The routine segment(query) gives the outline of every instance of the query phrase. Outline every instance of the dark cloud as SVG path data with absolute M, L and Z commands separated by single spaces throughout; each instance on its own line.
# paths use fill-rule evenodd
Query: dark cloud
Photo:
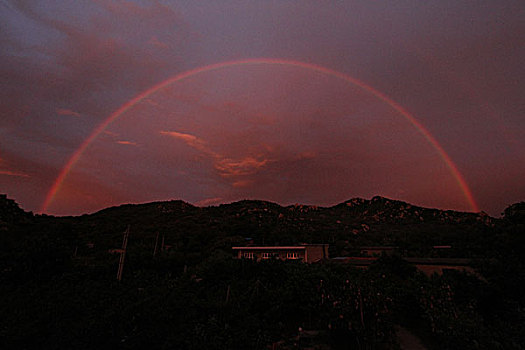
M 0 2 L 0 106 L 0 188 L 28 208 L 36 211 L 63 165 L 101 122 L 136 94 L 176 74 L 203 65 L 250 57 L 287 58 L 326 66 L 362 80 L 402 105 L 434 136 L 462 172 L 482 208 L 497 215 L 504 206 L 525 196 L 519 179 L 525 177 L 525 133 L 523 95 L 525 42 L 524 8 L 521 1 L 487 1 L 479 6 L 458 2 L 404 0 L 388 3 L 350 1 L 327 3 L 315 1 L 288 2 L 220 1 L 176 3 L 157 1 L 111 1 L 39 2 L 17 0 Z M 305 201 L 323 205 L 356 196 L 388 195 L 422 204 L 469 210 L 441 158 L 417 130 L 385 104 L 346 83 L 301 70 L 258 67 L 225 69 L 192 78 L 163 90 L 133 107 L 91 145 L 57 195 L 53 210 L 61 213 L 80 212 L 123 201 L 180 198 L 205 205 L 248 197 L 274 200 L 284 203 Z

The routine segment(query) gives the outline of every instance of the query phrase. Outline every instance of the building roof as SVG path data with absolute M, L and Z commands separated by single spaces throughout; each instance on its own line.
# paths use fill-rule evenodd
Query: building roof
M 401 258 L 409 263 L 416 265 L 427 265 L 450 266 L 467 266 L 471 263 L 471 259 L 457 258 L 423 258 L 419 257 L 407 258 Z M 355 265 L 370 265 L 379 258 L 373 257 L 337 257 L 330 260 Z
M 444 265 L 465 266 L 471 264 L 471 259 L 459 258 L 421 258 L 413 257 L 411 258 L 402 258 L 407 262 L 420 265 Z
M 358 266 L 370 265 L 378 259 L 374 257 L 337 257 L 337 258 L 330 259 L 338 262 L 347 263 L 353 265 L 360 265 Z
M 360 247 L 361 250 L 389 250 L 398 249 L 398 247 L 392 246 L 366 246 L 364 247 Z
M 232 247 L 233 250 L 302 250 L 306 249 L 306 246 L 248 246 L 244 247 Z

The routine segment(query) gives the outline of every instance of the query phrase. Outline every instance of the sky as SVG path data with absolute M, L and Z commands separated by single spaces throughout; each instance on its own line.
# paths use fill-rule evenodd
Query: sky
M 269 200 L 284 205 L 297 203 L 330 206 L 355 197 L 383 196 L 427 207 L 487 213 L 496 217 L 510 204 L 525 200 L 525 6 L 524 1 L 402 1 L 226 1 L 58 1 L 0 0 L 0 191 L 29 211 L 57 215 L 81 215 L 114 205 L 176 199 L 203 206 L 249 199 Z

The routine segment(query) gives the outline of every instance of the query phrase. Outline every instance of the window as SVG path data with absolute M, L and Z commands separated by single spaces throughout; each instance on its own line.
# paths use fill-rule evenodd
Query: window
M 279 257 L 279 253 L 271 252 L 273 253 L 265 252 L 263 253 L 261 254 L 263 255 L 261 255 L 263 259 L 274 259 Z
M 287 255 L 287 259 L 299 259 L 298 253 L 296 252 L 288 252 Z
M 246 259 L 254 259 L 254 253 L 252 252 L 244 252 L 243 254 L 243 258 Z

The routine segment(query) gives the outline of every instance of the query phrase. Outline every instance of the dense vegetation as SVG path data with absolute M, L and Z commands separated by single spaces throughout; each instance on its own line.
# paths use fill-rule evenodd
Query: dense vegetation
M 277 342 L 282 349 L 293 348 L 302 330 L 317 330 L 309 346 L 339 349 L 393 349 L 397 347 L 396 326 L 403 326 L 419 336 L 430 349 L 523 349 L 525 329 L 525 203 L 518 203 L 506 209 L 502 218 L 496 220 L 486 215 L 422 208 L 380 197 L 370 200 L 354 199 L 330 208 L 299 206 L 282 207 L 268 202 L 246 201 L 201 209 L 179 201 L 122 206 L 79 217 L 56 217 L 35 215 L 23 211 L 13 201 L 1 196 L 0 204 L 0 349 L 42 348 L 65 349 L 123 348 L 182 349 L 264 349 Z M 332 262 L 308 265 L 300 263 L 273 261 L 257 263 L 232 259 L 231 246 L 244 244 L 247 236 L 258 244 L 330 243 L 331 256 L 360 254 L 358 247 L 368 245 L 395 245 L 403 255 L 426 257 L 465 257 L 473 259 L 478 276 L 452 271 L 428 278 L 398 257 L 383 257 L 365 271 Z M 130 235 L 122 282 L 116 280 L 119 254 L 110 251 L 121 246 L 123 233 L 129 225 Z M 452 245 L 452 249 L 436 252 L 433 245 Z

